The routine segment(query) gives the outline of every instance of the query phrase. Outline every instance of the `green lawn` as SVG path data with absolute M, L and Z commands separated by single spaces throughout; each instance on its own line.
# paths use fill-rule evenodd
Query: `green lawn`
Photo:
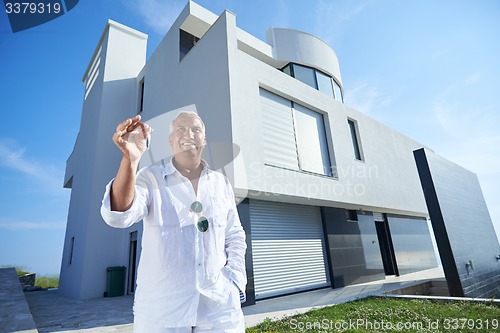
M 334 332 L 500 332 L 500 303 L 493 303 L 456 301 L 452 302 L 421 300 L 400 299 L 377 297 L 370 297 L 351 302 L 309 311 L 309 312 L 275 321 L 268 320 L 257 326 L 247 329 L 246 333 L 266 332 L 270 333 L 313 332 L 321 333 Z

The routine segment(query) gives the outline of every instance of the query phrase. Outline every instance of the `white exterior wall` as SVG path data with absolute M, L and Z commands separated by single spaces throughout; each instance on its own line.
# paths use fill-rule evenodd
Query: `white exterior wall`
M 234 32 L 232 38 L 227 38 L 228 25 L 235 26 L 235 15 L 225 11 L 219 18 L 194 3 L 190 2 L 173 25 L 161 43 L 152 55 L 144 69 L 139 75 L 138 80 L 144 79 L 145 84 L 144 103 L 142 118 L 145 122 L 163 115 L 167 112 L 195 104 L 198 112 L 206 125 L 207 131 L 206 135 L 210 142 L 232 142 L 230 116 L 229 66 L 228 48 L 236 49 L 236 38 Z M 157 163 L 160 158 L 170 158 L 171 150 L 168 144 L 168 132 L 153 131 L 151 148 L 155 153 L 154 159 Z M 183 59 L 179 62 L 179 31 L 180 27 L 187 32 L 198 35 L 203 33 L 203 38 L 195 45 Z M 213 26 L 205 25 L 190 14 L 190 10 L 199 13 L 204 19 L 213 21 Z M 174 115 L 160 117 L 160 121 L 169 122 Z M 204 156 L 211 164 L 212 160 L 207 149 Z M 159 153 L 154 145 L 161 145 L 163 152 Z M 164 127 L 168 128 L 167 123 Z
M 120 157 L 120 151 L 113 145 L 112 136 L 118 122 L 135 114 L 137 85 L 136 76 L 145 64 L 147 36 L 115 22 L 109 21 L 96 50 L 102 46 L 97 77 L 83 104 L 80 131 L 72 154 L 67 162 L 65 181 L 66 187 L 72 188 L 62 263 L 59 289 L 62 294 L 79 299 L 95 297 L 101 297 L 106 289 L 106 266 L 128 266 L 128 256 L 129 234 L 132 230 L 117 230 L 106 225 L 102 220 L 99 209 L 106 183 L 115 175 Z M 75 237 L 73 254 L 70 262 L 72 237 Z M 84 78 L 84 84 L 87 73 L 91 70 L 90 65 Z M 96 52 L 89 65 L 95 60 Z
M 122 230 L 110 228 L 102 220 L 99 211 L 105 184 L 115 175 L 121 156 L 111 139 L 117 124 L 122 120 L 137 114 L 139 82 L 144 78 L 144 102 L 142 116 L 145 122 L 168 112 L 194 103 L 207 128 L 207 141 L 223 145 L 235 144 L 242 149 L 235 162 L 224 169 L 238 195 L 266 200 L 421 216 L 428 216 L 412 152 L 421 145 L 278 70 L 285 62 L 294 61 L 318 68 L 333 75 L 341 83 L 340 72 L 335 53 L 316 37 L 286 29 L 280 30 L 280 37 L 274 37 L 274 48 L 237 28 L 235 14 L 225 11 L 219 17 L 190 1 L 145 65 L 146 36 L 116 23 L 109 23 L 98 46 L 102 45 L 100 73 L 83 105 L 81 128 L 74 150 L 67 163 L 65 184 L 72 189 L 61 274 L 60 290 L 63 294 L 80 299 L 101 296 L 106 286 L 106 266 L 128 266 L 129 233 L 138 229 L 138 244 L 140 253 L 141 224 Z M 263 88 L 320 113 L 324 114 L 331 161 L 340 170 L 338 179 L 276 168 L 264 165 L 259 87 Z M 355 161 L 347 120 L 348 116 L 357 121 L 365 161 Z M 180 28 L 202 39 L 179 62 L 179 32 Z M 168 133 L 154 131 L 152 145 L 162 144 L 166 149 L 164 155 L 155 158 L 169 158 Z M 217 165 L 217 159 L 231 161 L 232 149 L 214 155 L 207 150 L 204 158 Z M 68 266 L 72 236 L 76 238 L 72 264 Z M 295 36 L 297 43 L 286 43 L 287 33 Z M 292 45 L 300 48 L 292 54 Z
M 188 105 L 195 104 L 208 129 L 207 134 L 211 142 L 232 142 L 230 127 L 230 104 L 228 55 L 223 51 L 230 47 L 236 50 L 236 30 L 232 29 L 233 36 L 228 40 L 227 25 L 235 26 L 235 16 L 227 11 L 218 17 L 190 1 L 145 66 L 146 44 L 147 36 L 114 22 L 108 23 L 96 51 L 102 45 L 99 73 L 92 88 L 84 100 L 80 130 L 74 150 L 67 162 L 65 185 L 72 190 L 61 270 L 60 290 L 62 294 L 79 299 L 101 297 L 106 289 L 106 268 L 110 266 L 128 266 L 130 232 L 138 231 L 138 254 L 141 246 L 142 226 L 138 224 L 124 230 L 111 228 L 104 223 L 99 211 L 105 186 L 115 175 L 122 155 L 111 140 L 118 122 L 138 114 L 138 96 L 139 82 L 144 78 L 145 86 L 142 119 L 147 121 L 168 111 Z M 182 26 L 184 30 L 197 35 L 204 34 L 203 38 L 179 63 L 179 30 Z M 152 145 L 168 141 L 168 133 L 154 132 Z M 75 240 L 71 265 L 69 265 L 72 236 Z M 165 144 L 166 150 L 163 157 L 170 157 L 170 149 Z M 88 73 L 94 58 L 89 63 Z M 232 171 L 227 168 L 229 177 Z M 211 162 L 208 153 L 206 159 Z
M 335 53 L 331 47 L 317 37 L 304 32 L 291 29 L 276 28 L 272 28 L 267 31 L 266 36 L 268 42 L 273 48 L 273 58 L 286 64 L 292 62 L 317 68 L 333 77 L 342 85 L 339 62 Z
M 428 216 L 412 152 L 422 145 L 315 89 L 260 61 L 246 52 L 237 51 L 231 69 L 232 125 L 234 143 L 241 147 L 241 155 L 237 162 L 235 185 L 239 191 L 244 192 L 248 190 L 250 195 L 259 199 L 336 207 L 419 216 Z M 338 179 L 318 176 L 296 171 L 291 171 L 264 165 L 259 87 L 262 88 L 324 115 L 327 135 L 331 139 L 329 143 L 330 156 L 339 173 Z M 319 59 L 319 65 L 312 64 L 313 58 L 307 55 L 324 53 L 325 45 L 314 37 L 306 34 L 301 35 L 302 42 L 296 43 L 292 41 L 297 31 L 282 29 L 280 38 L 286 40 L 285 33 L 289 32 L 293 35 L 290 43 L 284 43 L 286 51 L 282 52 L 278 50 L 272 53 L 282 55 L 281 62 L 286 54 L 290 54 L 290 60 L 298 61 L 298 55 L 302 55 L 301 62 L 326 71 L 328 66 L 326 59 Z M 364 161 L 358 161 L 354 159 L 352 143 L 347 121 L 348 117 L 357 120 Z M 309 49 L 305 50 L 297 50 L 292 54 L 290 44 Z M 333 58 L 330 63 L 334 65 L 337 59 L 332 50 Z M 309 37 L 311 41 L 303 42 Z

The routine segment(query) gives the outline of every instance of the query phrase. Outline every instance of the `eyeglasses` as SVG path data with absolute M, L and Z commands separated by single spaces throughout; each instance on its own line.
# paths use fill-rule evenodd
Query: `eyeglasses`
M 197 229 L 201 232 L 203 233 L 207 231 L 209 227 L 209 224 L 207 218 L 206 218 L 200 214 L 202 212 L 203 208 L 203 207 L 202 203 L 198 201 L 194 201 L 191 205 L 190 207 L 192 212 L 196 213 L 199 217 L 197 224 Z

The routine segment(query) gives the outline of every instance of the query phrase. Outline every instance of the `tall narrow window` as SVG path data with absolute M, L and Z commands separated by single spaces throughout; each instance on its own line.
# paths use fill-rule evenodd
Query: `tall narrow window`
M 179 57 L 179 61 L 183 59 L 184 57 L 193 47 L 199 40 L 199 38 L 181 29 L 180 32 Z
M 341 89 L 338 83 L 334 81 L 334 83 L 333 88 L 334 86 L 335 99 L 341 102 L 343 102 L 343 98 Z
M 139 103 L 139 112 L 140 114 L 143 110 L 144 98 L 144 79 L 143 77 L 139 84 L 139 99 L 138 97 Z
M 74 249 L 75 237 L 72 237 L 71 239 L 70 252 L 68 265 L 71 265 L 72 263 Z
M 135 231 L 130 233 L 129 256 L 129 270 L 128 268 L 129 276 L 129 280 L 128 278 L 129 284 L 128 289 L 129 293 L 134 293 L 135 291 L 136 282 L 137 254 L 137 243 L 138 233 L 139 232 Z
M 354 120 L 348 119 L 348 123 L 350 131 L 353 147 L 355 159 L 359 160 L 363 160 L 361 148 L 359 141 L 359 135 L 357 127 L 357 123 Z

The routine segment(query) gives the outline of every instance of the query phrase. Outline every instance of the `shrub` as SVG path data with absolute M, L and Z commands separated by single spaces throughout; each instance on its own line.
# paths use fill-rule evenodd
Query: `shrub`
M 27 271 L 25 267 L 15 267 L 16 271 L 18 277 L 21 276 L 32 273 L 28 271 Z
M 35 279 L 35 286 L 38 286 L 44 288 L 44 289 L 49 288 L 57 288 L 59 283 L 59 277 L 57 276 L 43 276 Z

